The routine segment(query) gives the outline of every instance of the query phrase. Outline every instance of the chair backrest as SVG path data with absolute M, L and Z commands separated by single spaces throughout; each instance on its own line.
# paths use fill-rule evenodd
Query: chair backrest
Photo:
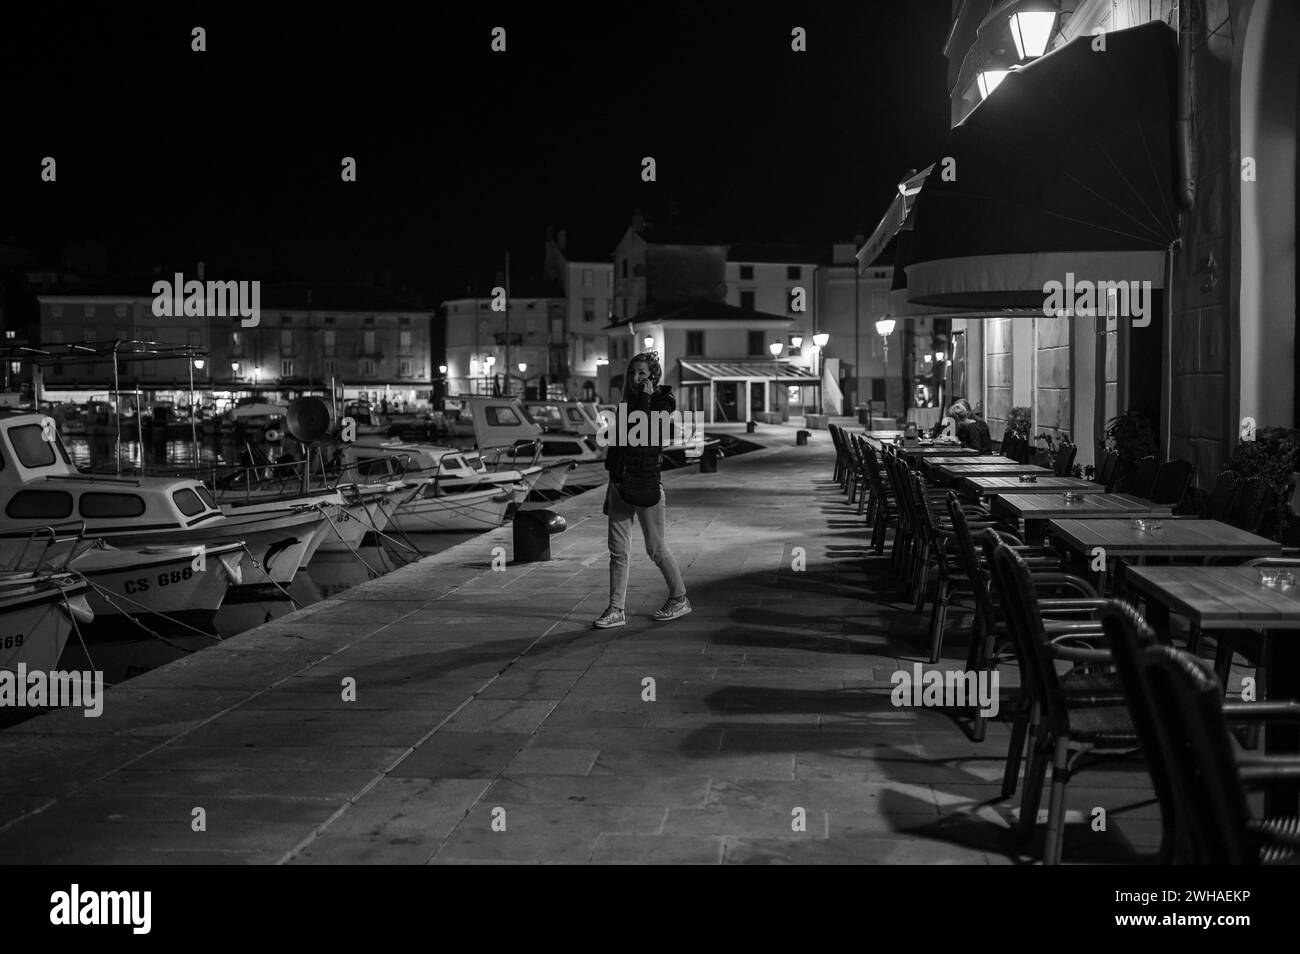
M 872 495 L 882 502 L 892 499 L 886 488 L 881 476 L 882 466 L 881 462 L 870 442 L 859 436 L 858 441 L 863 461 L 863 465 Z
M 1100 466 L 1097 476 L 1097 482 L 1102 485 L 1107 493 L 1112 492 L 1119 474 L 1120 456 L 1117 451 L 1112 450 L 1106 454 Z
M 1133 495 L 1144 498 L 1150 498 L 1153 488 L 1157 482 L 1157 475 L 1164 466 L 1153 456 L 1148 456 L 1139 460 L 1133 469 L 1129 474 L 1124 491 Z
M 1027 702 L 1039 702 L 1042 706 L 1043 716 L 1058 735 L 1068 732 L 1068 720 L 1064 708 L 1064 697 L 1053 665 L 1044 666 L 1039 644 L 1042 638 L 1043 628 L 1028 567 L 1017 553 L 999 539 L 995 531 L 985 530 L 981 540 L 1007 629 L 1011 636 L 1021 673 L 1021 690 Z
M 981 564 L 975 541 L 971 533 L 965 512 L 955 492 L 947 493 L 946 505 L 957 544 L 957 555 L 964 570 L 972 583 L 977 614 L 981 620 L 984 633 L 989 633 L 995 619 L 991 595 L 989 591 L 990 579 L 989 573 Z
M 1054 476 L 1065 477 L 1071 476 L 1073 464 L 1077 454 L 1078 448 L 1076 444 L 1066 443 L 1059 446 L 1054 462 L 1053 470 Z
M 1214 487 L 1206 499 L 1205 508 L 1205 515 L 1210 518 L 1229 523 L 1234 506 L 1243 482 L 1233 473 L 1225 470 L 1218 474 Z
M 1239 778 L 1232 743 L 1222 710 L 1223 691 L 1219 682 L 1197 657 L 1170 646 L 1158 645 L 1143 651 L 1140 668 L 1160 744 L 1162 760 L 1168 769 L 1180 812 L 1175 823 L 1181 843 L 1189 854 L 1183 860 L 1190 864 L 1213 865 L 1259 864 L 1258 849 L 1248 830 L 1249 813 Z
M 1266 481 L 1259 477 L 1252 477 L 1245 481 L 1237 496 L 1227 522 L 1240 529 L 1253 533 L 1258 532 L 1266 516 L 1266 510 L 1272 509 L 1274 496 Z
M 1156 635 L 1133 606 L 1118 600 L 1109 600 L 1100 611 L 1100 618 L 1122 686 L 1139 742 L 1142 748 L 1160 807 L 1164 832 L 1163 858 L 1167 863 L 1181 861 L 1185 851 L 1176 841 L 1177 835 L 1187 824 L 1182 806 L 1178 803 L 1174 782 L 1170 776 L 1170 768 L 1165 762 L 1155 716 L 1150 710 L 1150 699 L 1141 668 L 1142 653 L 1157 642 Z
M 1139 494 L 1139 496 L 1147 496 L 1153 503 L 1168 504 L 1178 507 L 1183 501 L 1190 486 L 1194 470 L 1190 461 L 1180 459 L 1166 462 L 1160 465 L 1149 494 Z

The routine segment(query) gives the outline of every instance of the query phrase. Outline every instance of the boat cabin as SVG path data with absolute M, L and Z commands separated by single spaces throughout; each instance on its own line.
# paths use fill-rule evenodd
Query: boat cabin
M 84 521 L 87 532 L 187 529 L 225 520 L 206 487 L 198 480 L 160 477 L 124 477 L 84 474 L 75 468 L 51 417 L 34 413 L 0 414 L 0 532 L 45 527 L 57 522 Z

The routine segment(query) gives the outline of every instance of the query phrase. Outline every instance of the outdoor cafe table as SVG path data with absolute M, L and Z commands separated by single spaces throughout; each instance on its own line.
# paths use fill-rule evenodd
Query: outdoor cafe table
M 952 464 L 956 465 L 1017 464 L 1013 459 L 998 455 L 973 455 L 967 452 L 935 456 L 926 456 L 923 461 L 925 465 L 932 468 L 940 466 Z
M 1086 561 L 1091 561 L 1095 550 L 1100 549 L 1104 566 L 1112 560 L 1132 560 L 1144 557 L 1231 557 L 1243 560 L 1280 554 L 1282 544 L 1214 520 L 1194 519 L 1166 519 L 1159 530 L 1142 530 L 1133 526 L 1130 518 L 1120 519 L 1070 519 L 1052 520 L 1049 524 L 1049 534 Z M 1099 591 L 1104 590 L 1106 569 L 1100 570 Z
M 979 452 L 973 448 L 964 448 L 959 445 L 947 444 L 918 444 L 909 445 L 899 444 L 898 449 L 899 453 L 908 458 L 918 460 L 936 457 L 958 457 L 973 458 L 978 456 Z
M 1002 475 L 965 476 L 958 483 L 960 489 L 977 497 L 987 497 L 999 494 L 1029 494 L 1048 493 L 1061 494 L 1067 491 L 1087 493 L 1104 493 L 1105 489 L 1103 485 L 1082 478 L 1047 476 L 1040 476 L 1036 482 L 1021 482 L 1017 476 Z
M 1291 630 L 1268 639 L 1264 698 L 1279 700 L 1300 698 L 1300 587 L 1272 588 L 1260 584 L 1257 567 L 1181 567 L 1131 567 L 1126 574 L 1131 586 L 1153 600 L 1186 617 L 1193 626 L 1203 630 Z M 1290 723 L 1270 724 L 1265 730 L 1266 753 L 1300 753 L 1300 728 Z M 1266 794 L 1266 813 L 1273 816 L 1296 813 L 1300 786 L 1271 787 Z
M 1052 476 L 1052 471 L 1048 468 L 1030 464 L 1008 463 L 986 463 L 980 462 L 941 465 L 931 468 L 935 477 L 942 480 L 955 482 L 967 477 L 1036 475 L 1040 477 Z
M 1172 513 L 1172 505 L 1155 504 L 1142 498 L 1126 494 L 1090 493 L 1075 501 L 1066 500 L 1064 493 L 1015 493 L 994 495 L 990 508 L 993 517 L 1018 528 L 1022 520 L 1027 537 L 1041 538 L 1044 521 L 1060 519 L 1094 519 L 1146 517 L 1151 518 L 1169 518 Z

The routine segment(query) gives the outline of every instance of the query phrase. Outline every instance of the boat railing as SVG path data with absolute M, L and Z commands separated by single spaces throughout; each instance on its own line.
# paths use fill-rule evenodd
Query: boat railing
M 72 546 L 58 569 L 66 569 L 68 563 L 83 551 L 82 544 L 86 542 L 86 524 L 84 520 L 74 520 L 38 527 L 0 532 L 0 540 L 22 540 L 22 547 L 7 566 L 0 567 L 5 572 L 15 572 L 30 564 L 36 567 L 44 565 L 54 547 L 62 541 L 72 540 Z
M 542 450 L 542 441 L 534 440 L 518 440 L 512 444 L 487 447 L 479 449 L 480 458 L 488 470 L 495 472 L 503 469 L 514 470 L 524 467 L 536 466 L 540 461 Z M 522 463 L 520 456 L 531 445 L 531 457 L 526 464 Z M 508 452 L 508 460 L 503 462 L 502 458 Z M 503 467 L 504 462 L 509 466 Z

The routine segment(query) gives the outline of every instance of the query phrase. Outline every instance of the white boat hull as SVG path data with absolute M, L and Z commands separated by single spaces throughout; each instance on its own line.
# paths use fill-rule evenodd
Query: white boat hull
M 471 491 L 443 496 L 422 496 L 431 490 L 431 482 L 416 492 L 417 496 L 400 504 L 393 513 L 390 528 L 407 533 L 438 532 L 462 532 L 495 529 L 501 525 L 513 500 L 513 495 L 496 490 Z
M 83 626 L 94 617 L 86 599 L 87 587 L 83 584 L 59 586 L 35 581 L 29 574 L 21 578 L 0 583 L 0 669 L 16 671 L 19 664 L 25 665 L 28 671 L 53 671 L 73 630 L 73 617 Z
M 246 548 L 240 567 L 243 586 L 275 584 L 288 585 L 297 573 L 303 554 L 310 545 L 321 517 L 319 511 L 312 509 L 300 513 L 280 514 L 249 514 L 228 517 L 216 526 L 186 530 L 142 531 L 138 533 L 109 533 L 104 535 L 109 542 L 120 547 L 132 547 L 145 544 L 176 546 L 219 545 L 242 541 Z
M 206 548 L 199 562 L 188 547 L 157 547 L 126 550 L 110 547 L 94 548 L 71 560 L 70 568 L 84 577 L 92 586 L 87 599 L 98 624 L 125 616 L 162 615 L 180 619 L 210 618 L 220 608 L 228 590 L 242 583 L 241 563 L 245 555 L 241 546 L 233 544 Z

